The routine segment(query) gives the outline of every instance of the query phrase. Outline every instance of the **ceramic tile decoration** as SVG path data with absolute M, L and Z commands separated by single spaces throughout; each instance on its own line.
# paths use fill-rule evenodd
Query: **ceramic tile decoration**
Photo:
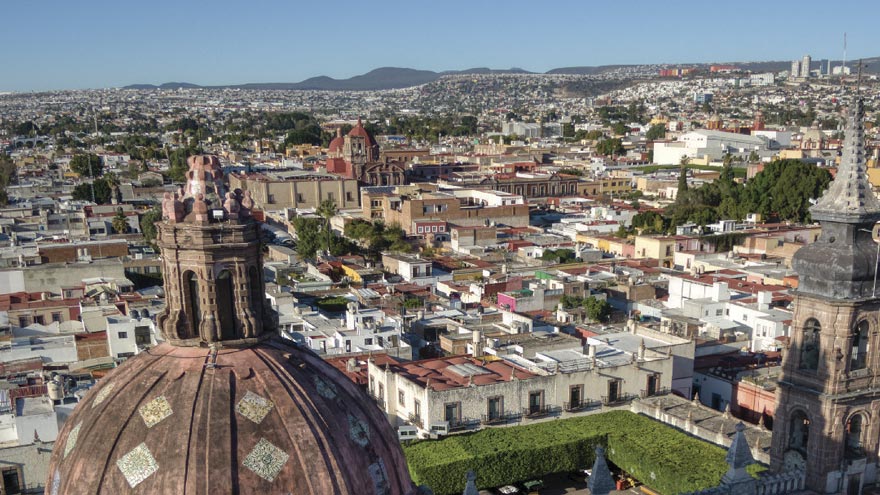
M 369 425 L 353 415 L 349 414 L 348 418 L 350 430 L 350 438 L 356 443 L 362 447 L 366 447 L 370 441 L 370 436 Z
M 67 436 L 64 452 L 64 458 L 66 458 L 76 445 L 79 433 L 82 425 L 82 421 L 75 426 L 71 429 Z
M 277 447 L 264 438 L 262 438 L 244 460 L 243 465 L 262 478 L 268 481 L 273 481 L 289 458 L 288 454 Z
M 248 390 L 245 397 L 240 400 L 236 406 L 236 411 L 256 424 L 260 424 L 263 420 L 274 407 L 274 403 Z
M 318 394 L 327 399 L 334 399 L 337 395 L 337 391 L 335 385 L 331 383 L 319 376 L 315 376 L 314 379 Z
M 54 472 L 52 482 L 50 494 L 53 495 L 58 495 L 59 493 L 61 481 L 60 475 L 60 471 L 56 468 Z
M 172 414 L 173 412 L 170 405 L 165 396 L 159 396 L 146 404 L 139 409 L 139 412 L 145 424 L 149 428 L 151 428 Z
M 97 393 L 92 405 L 93 408 L 99 405 L 108 397 L 115 387 L 115 384 L 112 383 L 105 386 L 100 390 Z
M 157 462 L 149 450 L 145 443 L 142 443 L 118 460 L 116 464 L 126 479 L 130 487 L 133 488 L 142 482 L 159 469 Z

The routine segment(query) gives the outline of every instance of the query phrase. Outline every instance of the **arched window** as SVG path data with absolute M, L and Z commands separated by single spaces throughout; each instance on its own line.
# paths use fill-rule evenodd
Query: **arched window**
M 234 298 L 232 274 L 227 270 L 223 270 L 217 275 L 216 282 L 216 301 L 219 319 L 219 323 L 221 338 L 225 340 L 236 339 L 235 303 Z
M 184 304 L 185 309 L 189 316 L 190 332 L 189 337 L 192 338 L 198 335 L 201 316 L 198 278 L 195 273 L 191 271 L 186 271 L 183 278 Z
M 251 266 L 248 273 L 249 283 L 250 305 L 252 311 L 256 318 L 260 318 L 262 314 L 262 304 L 264 297 L 261 281 L 256 267 Z
M 819 361 L 820 351 L 820 337 L 821 327 L 818 321 L 813 318 L 809 318 L 805 324 L 803 331 L 802 340 L 800 350 L 800 358 L 799 365 L 800 369 L 811 370 L 817 370 Z
M 810 422 L 806 415 L 801 411 L 795 411 L 792 415 L 789 426 L 789 435 L 788 444 L 789 448 L 798 450 L 805 454 L 808 445 L 809 435 L 809 428 Z
M 859 457 L 863 455 L 862 444 L 862 436 L 864 417 L 860 414 L 855 414 L 849 418 L 846 424 L 845 451 L 845 455 L 850 458 L 855 457 Z
M 850 370 L 855 370 L 864 369 L 867 364 L 868 341 L 869 325 L 867 321 L 862 320 L 855 327 L 852 338 L 852 346 L 850 360 Z

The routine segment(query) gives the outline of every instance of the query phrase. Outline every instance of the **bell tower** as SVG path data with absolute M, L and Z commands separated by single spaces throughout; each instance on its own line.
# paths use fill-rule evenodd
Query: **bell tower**
M 822 494 L 860 494 L 863 487 L 876 481 L 880 424 L 880 355 L 876 350 L 880 344 L 878 340 L 880 299 L 876 290 L 878 247 L 871 234 L 880 218 L 880 203 L 873 193 L 866 175 L 862 100 L 857 97 L 849 108 L 843 154 L 835 179 L 821 198 L 811 209 L 812 218 L 821 224 L 822 234 L 816 242 L 802 247 L 794 256 L 793 265 L 800 277 L 795 296 L 789 348 L 785 351 L 771 450 L 771 470 L 806 469 L 806 486 Z
M 226 192 L 219 161 L 216 156 L 202 155 L 188 158 L 187 186 L 174 194 L 166 193 L 163 203 L 163 221 L 157 223 L 158 236 L 157 243 L 162 250 L 167 309 L 157 320 L 165 340 L 177 345 L 197 345 L 221 342 L 253 342 L 274 330 L 274 313 L 265 301 L 260 244 L 260 227 L 250 214 L 254 204 L 248 193 Z

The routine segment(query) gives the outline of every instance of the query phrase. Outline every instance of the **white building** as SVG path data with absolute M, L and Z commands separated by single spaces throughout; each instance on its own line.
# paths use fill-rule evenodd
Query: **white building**
M 156 346 L 159 342 L 156 336 L 156 326 L 149 317 L 139 318 L 127 316 L 108 316 L 106 330 L 110 356 L 117 360 L 129 358 L 151 347 Z
M 746 157 L 753 151 L 761 151 L 769 149 L 769 144 L 766 138 L 721 131 L 700 129 L 683 134 L 675 142 L 656 142 L 654 146 L 654 154 L 653 159 L 655 164 L 678 164 L 684 156 L 689 159 L 706 158 L 710 160 L 721 160 L 725 154 Z

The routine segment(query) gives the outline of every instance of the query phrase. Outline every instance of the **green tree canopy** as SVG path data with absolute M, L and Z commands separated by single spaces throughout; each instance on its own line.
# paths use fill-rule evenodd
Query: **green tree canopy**
M 625 150 L 622 144 L 621 139 L 617 138 L 611 138 L 602 140 L 597 143 L 596 148 L 597 152 L 605 156 L 622 154 Z
M 661 124 L 655 124 L 650 127 L 646 134 L 646 138 L 651 141 L 664 138 L 666 134 L 666 129 L 665 125 Z
M 117 211 L 111 223 L 115 233 L 120 234 L 124 234 L 128 232 L 129 226 L 127 218 L 121 206 Z
M 98 204 L 106 204 L 110 203 L 112 194 L 112 189 L 108 180 L 102 177 L 94 179 L 93 183 L 85 183 L 77 185 L 72 192 L 72 199 L 84 201 L 92 201 L 92 184 L 94 187 L 95 202 Z
M 101 158 L 93 154 L 77 154 L 72 159 L 70 163 L 70 170 L 76 173 L 83 177 L 100 177 L 103 173 L 103 162 Z

